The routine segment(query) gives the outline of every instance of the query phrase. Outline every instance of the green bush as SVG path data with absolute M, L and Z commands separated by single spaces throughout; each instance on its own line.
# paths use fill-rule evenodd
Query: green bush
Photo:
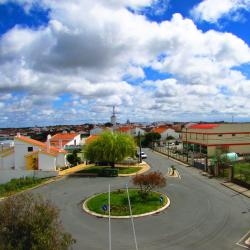
M 13 196 L 0 203 L 0 249 L 9 250 L 38 250 L 42 249 L 51 250 L 68 250 L 75 242 L 71 235 L 65 232 L 59 217 L 59 209 L 50 202 L 44 199 L 40 196 L 35 196 L 30 193 L 28 194 L 21 194 L 17 196 Z
M 41 183 L 45 180 L 43 179 L 39 179 L 31 177 L 24 177 L 17 179 L 13 179 L 9 182 L 5 184 L 1 184 L 0 187 L 0 197 L 6 195 L 13 193 L 17 191 L 23 190 L 29 187 L 31 187 Z
M 100 176 L 107 177 L 117 177 L 118 175 L 118 169 L 114 168 L 105 168 L 100 171 Z

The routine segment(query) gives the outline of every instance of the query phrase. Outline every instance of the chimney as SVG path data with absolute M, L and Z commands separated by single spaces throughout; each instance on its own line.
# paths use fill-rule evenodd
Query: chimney
M 51 137 L 50 133 L 47 137 L 47 152 L 50 152 L 50 145 L 51 147 L 50 142 Z
M 59 143 L 59 148 L 62 149 L 63 148 L 62 144 L 62 140 L 60 138 Z

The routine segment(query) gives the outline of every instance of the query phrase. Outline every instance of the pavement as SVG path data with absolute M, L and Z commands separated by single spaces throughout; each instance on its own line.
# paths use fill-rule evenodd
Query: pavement
M 158 190 L 167 194 L 171 201 L 171 205 L 164 211 L 155 215 L 134 219 L 135 229 L 139 250 L 207 250 L 240 250 L 245 248 L 237 244 L 250 230 L 250 199 L 243 195 L 222 185 L 217 179 L 209 179 L 201 175 L 199 170 L 181 165 L 177 162 L 174 162 L 161 155 L 146 149 L 143 150 L 148 156 L 147 162 L 151 167 L 151 171 L 161 171 L 165 176 L 170 168 L 173 164 L 181 177 L 181 178 L 167 178 L 167 187 Z M 77 241 L 73 248 L 75 250 L 81 249 L 94 250 L 99 250 L 108 249 L 109 242 L 108 237 L 108 219 L 102 218 L 97 218 L 88 214 L 82 210 L 82 203 L 88 197 L 97 193 L 108 191 L 108 185 L 111 184 L 111 190 L 122 188 L 128 183 L 129 187 L 133 187 L 131 181 L 131 177 L 118 177 L 114 178 L 96 177 L 87 178 L 66 176 L 58 181 L 54 182 L 31 191 L 34 193 L 39 193 L 51 200 L 60 208 L 61 218 L 66 231 L 70 232 Z M 135 249 L 134 242 L 133 233 L 130 220 L 114 219 L 111 222 L 112 249 L 121 250 Z
M 231 190 L 235 190 L 234 191 L 246 196 L 246 197 L 250 198 L 250 190 L 241 186 L 238 185 L 231 182 L 225 182 L 221 184 L 231 189 Z

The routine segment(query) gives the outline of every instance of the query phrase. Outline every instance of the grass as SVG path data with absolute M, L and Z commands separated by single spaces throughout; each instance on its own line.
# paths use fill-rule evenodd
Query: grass
M 5 197 L 11 195 L 12 195 L 18 192 L 23 191 L 29 188 L 34 187 L 48 180 L 48 178 L 40 179 L 29 177 L 23 177 L 25 178 L 13 179 L 11 181 L 4 184 L 0 184 L 0 197 Z
M 163 196 L 163 204 L 160 203 L 160 193 L 155 192 L 151 192 L 147 200 L 142 199 L 139 194 L 139 190 L 135 189 L 130 189 L 129 194 L 131 202 L 132 211 L 133 215 L 137 215 L 157 210 L 163 206 L 167 203 L 167 197 Z M 111 202 L 111 215 L 116 216 L 124 216 L 129 215 L 129 211 L 127 194 L 126 190 L 118 190 L 113 192 L 112 191 L 110 196 Z M 108 193 L 104 193 L 94 197 L 87 202 L 88 209 L 99 214 L 108 214 L 108 211 L 104 212 L 102 209 L 103 204 L 108 205 Z
M 141 170 L 143 168 L 141 167 L 116 167 L 118 170 L 119 174 L 128 174 L 135 173 Z M 93 174 L 91 173 L 99 174 L 103 168 L 109 168 L 111 167 L 103 166 L 92 166 L 90 167 L 85 169 L 78 172 L 79 173 L 89 173 Z
M 249 185 L 250 183 L 250 163 L 246 162 L 238 162 L 240 163 L 235 163 L 233 164 L 234 172 L 234 178 L 237 179 L 247 182 Z

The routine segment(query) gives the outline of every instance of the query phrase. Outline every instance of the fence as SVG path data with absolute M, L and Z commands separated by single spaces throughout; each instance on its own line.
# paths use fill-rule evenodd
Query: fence
M 203 171 L 206 171 L 206 160 L 204 156 L 200 154 L 194 154 L 193 152 L 189 152 L 187 156 L 187 153 L 179 151 L 165 147 L 155 147 L 154 150 L 161 153 L 166 155 L 172 158 L 182 162 L 186 164 L 190 165 Z

